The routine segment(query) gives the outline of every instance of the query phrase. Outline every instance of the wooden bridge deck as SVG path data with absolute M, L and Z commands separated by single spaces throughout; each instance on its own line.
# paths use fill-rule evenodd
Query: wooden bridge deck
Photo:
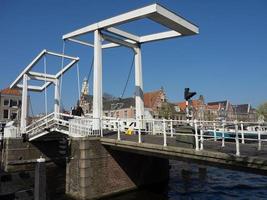
M 240 152 L 241 156 L 235 156 L 236 150 L 235 142 L 231 141 L 225 141 L 225 147 L 221 147 L 221 141 L 214 141 L 204 140 L 204 150 L 196 151 L 192 148 L 185 148 L 180 146 L 175 137 L 172 138 L 168 136 L 167 139 L 167 145 L 165 148 L 163 145 L 163 136 L 142 135 L 142 143 L 138 143 L 138 135 L 130 135 L 121 134 L 121 139 L 119 142 L 117 139 L 117 134 L 108 134 L 101 138 L 102 144 L 114 149 L 133 152 L 137 153 L 146 154 L 174 159 L 184 160 L 196 162 L 203 164 L 214 165 L 220 167 L 220 166 L 237 170 L 244 170 L 267 175 L 267 143 L 262 142 L 262 150 L 260 151 L 257 150 L 257 143 L 240 144 Z

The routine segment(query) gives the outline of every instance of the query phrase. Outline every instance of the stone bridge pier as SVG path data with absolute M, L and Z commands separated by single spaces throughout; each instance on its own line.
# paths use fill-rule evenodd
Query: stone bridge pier
M 137 154 L 131 152 L 112 150 L 102 145 L 99 138 L 72 138 L 70 144 L 70 158 L 67 164 L 66 175 L 66 194 L 72 198 L 85 200 L 86 199 L 93 199 L 116 194 L 117 193 L 128 191 L 136 188 L 161 182 L 169 180 L 169 160 L 161 158 Z

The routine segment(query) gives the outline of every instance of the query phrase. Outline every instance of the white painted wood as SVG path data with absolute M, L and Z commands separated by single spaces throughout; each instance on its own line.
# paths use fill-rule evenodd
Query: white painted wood
M 101 39 L 102 41 L 101 35 L 99 30 L 95 30 L 94 35 L 94 74 L 93 93 L 93 131 L 99 131 L 100 129 L 100 120 L 102 117 L 102 103 L 103 105 L 102 98 L 103 94 L 102 93 L 102 54 Z
M 133 43 L 130 42 L 125 40 L 121 40 L 117 38 L 110 36 L 111 35 L 102 34 L 103 39 L 104 39 L 110 42 L 114 43 L 130 48 L 134 48 L 138 47 L 137 44 Z
M 27 122 L 28 108 L 28 76 L 29 75 L 25 74 L 23 76 L 23 81 L 22 98 L 21 115 L 21 123 L 20 127 L 21 133 L 25 133 L 26 131 Z
M 10 88 L 15 88 L 17 84 L 21 81 L 24 75 L 25 74 L 30 71 L 33 66 L 41 59 L 44 54 L 45 54 L 46 50 L 44 50 L 38 54 L 32 61 L 22 72 L 15 80 L 10 86 Z
M 78 57 L 74 57 L 59 53 L 57 53 L 50 51 L 46 51 L 46 55 L 47 54 L 59 57 L 63 58 L 61 57 L 73 60 L 79 60 L 79 58 Z
M 140 37 L 135 35 L 131 33 L 129 33 L 125 31 L 124 31 L 117 28 L 112 27 L 105 29 L 107 31 L 114 34 L 125 38 L 128 39 L 132 40 L 136 42 L 140 42 Z
M 58 114 L 60 111 L 60 88 L 59 79 L 56 79 L 54 83 L 55 87 L 54 92 L 54 109 L 55 117 L 58 118 Z
M 140 43 L 152 42 L 153 41 L 162 40 L 171 38 L 181 36 L 181 34 L 175 31 L 167 31 L 165 32 L 164 32 L 153 34 L 148 35 L 140 37 Z
M 141 51 L 140 46 L 139 48 L 135 48 L 135 97 L 136 115 L 136 120 L 143 119 L 144 115 L 144 103 L 143 90 L 143 86 L 142 69 L 142 64 Z M 141 125 L 140 123 L 139 126 Z
M 94 47 L 94 45 L 90 43 L 76 39 L 70 38 L 67 39 L 67 40 L 80 44 L 87 46 Z

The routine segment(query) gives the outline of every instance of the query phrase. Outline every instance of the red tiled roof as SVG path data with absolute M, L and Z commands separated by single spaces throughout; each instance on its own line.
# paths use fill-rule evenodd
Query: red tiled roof
M 21 95 L 21 92 L 19 90 L 15 89 L 6 88 L 2 90 L 1 89 L 0 94 L 10 95 L 19 96 Z
M 162 91 L 160 90 L 156 91 L 150 92 L 147 93 L 144 93 L 144 106 L 148 108 L 152 108 L 155 104 L 156 101 L 158 97 L 160 97 Z
M 219 104 L 215 105 L 208 105 L 205 107 L 209 110 L 218 110 L 220 106 Z
M 200 109 L 198 108 L 202 105 L 204 105 L 201 100 L 192 100 L 192 104 L 190 104 L 194 107 L 192 108 L 198 109 Z M 184 102 L 180 102 L 176 103 L 179 107 L 181 110 L 185 110 L 186 108 L 186 101 L 182 101 Z

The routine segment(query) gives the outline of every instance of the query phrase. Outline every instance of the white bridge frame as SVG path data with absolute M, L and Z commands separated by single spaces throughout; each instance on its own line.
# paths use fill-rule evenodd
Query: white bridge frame
M 125 13 L 93 24 L 74 31 L 63 36 L 63 40 L 67 40 L 94 48 L 94 74 L 93 97 L 93 117 L 95 120 L 93 124 L 93 130 L 98 131 L 100 130 L 100 124 L 98 119 L 102 119 L 102 110 L 103 106 L 102 97 L 102 49 L 111 48 L 121 46 L 133 49 L 135 53 L 135 93 L 136 115 L 136 119 L 139 120 L 144 118 L 144 110 L 143 87 L 142 67 L 141 50 L 141 44 L 149 42 L 177 37 L 194 35 L 199 33 L 198 27 L 180 16 L 170 11 L 158 4 L 153 4 L 148 6 Z M 116 26 L 144 18 L 149 19 L 170 29 L 171 30 L 152 34 L 149 35 L 138 36 L 117 28 Z M 79 39 L 77 37 L 94 31 L 94 43 L 90 43 Z M 106 44 L 102 44 L 102 39 L 110 42 Z
M 15 80 L 10 86 L 10 88 L 17 88 L 22 89 L 22 97 L 21 114 L 21 118 L 20 129 L 21 133 L 26 133 L 27 122 L 28 108 L 28 91 L 38 92 L 42 92 L 53 83 L 55 87 L 54 98 L 54 112 L 59 114 L 60 110 L 60 85 L 59 81 L 60 77 L 70 69 L 75 63 L 79 61 L 79 58 L 77 57 L 70 56 L 46 50 L 42 50 L 32 61 L 22 72 Z M 65 58 L 70 60 L 70 62 L 64 66 L 55 74 L 54 75 L 50 74 L 31 71 L 32 69 L 38 62 L 40 60 L 46 55 L 55 56 L 62 58 L 62 59 Z M 35 80 L 44 81 L 44 84 L 41 86 L 28 85 L 28 80 L 31 80 L 29 79 Z M 22 84 L 19 83 L 22 81 Z

